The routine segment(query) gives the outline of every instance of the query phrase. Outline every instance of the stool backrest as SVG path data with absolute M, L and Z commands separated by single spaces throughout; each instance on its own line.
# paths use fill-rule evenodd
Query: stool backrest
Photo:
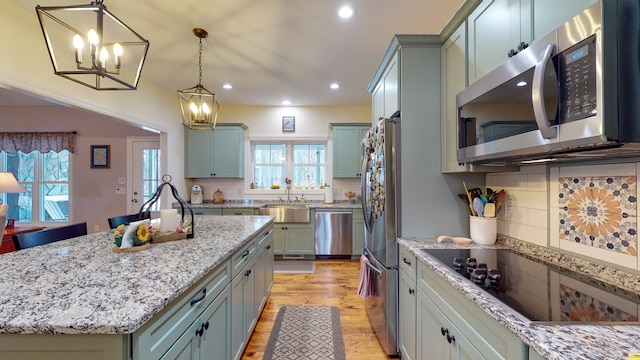
M 151 218 L 151 214 L 150 211 L 144 211 L 144 212 L 132 214 L 113 217 L 108 219 L 110 229 L 118 228 L 117 227 L 122 224 L 127 225 L 132 222 Z
M 86 221 L 82 223 L 79 223 L 56 228 L 46 229 L 34 232 L 13 235 L 12 239 L 16 250 L 20 250 L 50 243 L 75 237 L 85 235 L 87 235 L 87 226 Z

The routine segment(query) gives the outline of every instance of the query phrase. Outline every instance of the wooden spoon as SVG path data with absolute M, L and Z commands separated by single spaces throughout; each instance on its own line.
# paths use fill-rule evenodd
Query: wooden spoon
M 463 185 L 466 193 L 467 195 L 468 202 L 470 211 L 472 216 L 477 216 L 477 214 L 475 212 L 473 205 L 473 200 L 471 194 L 470 194 L 466 184 L 467 183 L 463 181 Z
M 496 216 L 501 210 L 505 200 L 506 194 L 504 190 L 500 190 L 498 193 L 498 196 L 495 204 L 496 212 Z

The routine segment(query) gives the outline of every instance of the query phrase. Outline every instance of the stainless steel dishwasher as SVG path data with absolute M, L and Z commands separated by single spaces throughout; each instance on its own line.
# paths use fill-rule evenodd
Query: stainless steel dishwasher
M 315 248 L 316 258 L 350 258 L 352 251 L 352 210 L 316 209 L 315 216 Z

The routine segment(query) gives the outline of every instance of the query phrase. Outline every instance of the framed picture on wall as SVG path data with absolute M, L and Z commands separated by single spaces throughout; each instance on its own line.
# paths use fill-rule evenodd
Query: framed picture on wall
M 295 117 L 293 116 L 283 116 L 282 119 L 282 131 L 285 132 L 294 132 L 295 130 Z
M 91 145 L 91 168 L 101 168 L 110 169 L 110 145 Z

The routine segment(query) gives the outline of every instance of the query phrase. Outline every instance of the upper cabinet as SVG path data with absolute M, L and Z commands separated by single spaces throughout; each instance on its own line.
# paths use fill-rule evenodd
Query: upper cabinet
M 368 124 L 361 125 L 349 124 L 331 124 L 333 135 L 333 178 L 358 178 L 362 175 L 363 149 L 361 141 L 365 136 L 367 131 L 372 127 Z
M 369 90 L 372 94 L 372 125 L 375 125 L 380 118 L 388 118 L 400 109 L 399 104 L 399 73 L 399 69 L 398 65 L 399 57 L 397 53 L 388 59 L 382 59 L 388 62 L 387 66 L 384 68 L 384 72 L 380 74 L 375 74 L 379 76 L 378 81 L 375 86 Z
M 566 1 L 544 0 L 484 0 L 471 12 L 467 20 L 469 40 L 468 47 L 469 84 L 486 74 L 496 66 L 508 58 L 510 52 L 514 54 L 577 14 L 595 2 L 594 0 L 578 0 Z
M 208 178 L 212 177 L 221 178 L 244 178 L 244 149 L 245 131 L 247 127 L 243 124 L 218 124 L 214 131 L 198 130 L 192 130 L 185 127 L 185 177 L 190 178 Z

